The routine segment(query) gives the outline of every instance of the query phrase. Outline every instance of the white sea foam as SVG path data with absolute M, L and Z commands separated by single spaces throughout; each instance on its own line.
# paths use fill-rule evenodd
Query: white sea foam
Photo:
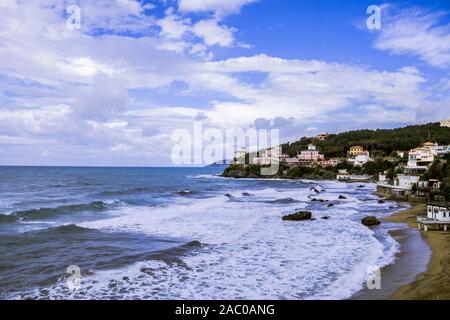
M 169 264 L 159 261 L 142 261 L 123 269 L 96 271 L 92 276 L 84 279 L 82 290 L 69 294 L 62 283 L 49 289 L 50 297 L 95 298 L 119 297 L 123 298 L 178 299 L 338 299 L 347 298 L 361 289 L 365 281 L 367 268 L 372 265 L 383 266 L 392 262 L 399 245 L 388 236 L 385 229 L 378 229 L 378 235 L 386 239 L 381 243 L 374 232 L 361 224 L 359 220 L 365 213 L 366 208 L 374 205 L 371 197 L 364 195 L 366 202 L 359 199 L 355 187 L 335 182 L 319 183 L 325 190 L 315 197 L 335 202 L 337 206 L 328 208 L 323 204 L 309 202 L 310 186 L 299 188 L 278 188 L 230 190 L 231 198 L 221 194 L 208 199 L 184 199 L 178 203 L 163 208 L 120 207 L 120 215 L 109 219 L 80 223 L 79 226 L 110 231 L 129 231 L 180 239 L 200 241 L 206 245 L 182 258 L 183 264 Z M 316 220 L 303 222 L 287 222 L 281 220 L 281 216 L 310 206 Z M 273 204 L 266 201 L 291 198 L 300 202 L 284 204 Z M 338 200 L 339 194 L 345 195 L 347 199 Z M 251 196 L 243 196 L 246 191 Z

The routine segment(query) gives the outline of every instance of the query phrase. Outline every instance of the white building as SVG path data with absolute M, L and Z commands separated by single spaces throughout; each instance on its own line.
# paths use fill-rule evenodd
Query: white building
M 450 222 L 450 209 L 445 201 L 431 201 L 427 203 L 427 218 L 430 219 L 439 221 L 444 222 Z
M 413 186 L 417 184 L 419 182 L 420 178 L 420 176 L 410 175 L 399 174 L 394 180 L 394 186 L 407 190 L 411 190 Z
M 240 150 L 236 151 L 234 159 L 234 163 L 237 164 L 245 164 L 245 157 L 248 152 L 247 149 L 248 148 L 242 147 Z
M 439 194 L 435 194 L 430 197 L 427 203 L 427 215 L 425 219 L 439 222 L 450 223 L 450 206 L 447 202 L 444 196 Z
M 346 169 L 340 169 L 342 170 L 338 170 L 337 179 L 337 180 L 342 181 L 346 181 L 350 180 L 351 176 Z
M 252 159 L 252 163 L 254 164 L 261 165 L 269 165 L 272 163 L 279 162 L 281 158 L 284 158 L 284 155 L 282 153 L 282 147 L 280 146 L 276 146 L 271 148 L 266 149 L 261 152 L 260 153 L 260 157 L 256 157 Z
M 440 126 L 443 127 L 450 127 L 450 120 L 444 120 L 440 122 Z
M 356 166 L 362 166 L 367 163 L 372 161 L 374 160 L 370 157 L 370 153 L 367 151 L 364 152 L 358 155 L 354 158 L 353 165 Z
M 449 153 L 450 153 L 450 145 L 448 146 L 436 146 L 435 151 L 437 155 L 443 155 Z
M 398 196 L 404 196 L 412 193 L 413 186 L 418 184 L 420 179 L 420 175 L 410 175 L 400 174 L 395 177 L 392 181 L 387 178 L 387 172 L 379 173 L 379 178 L 377 182 L 377 191 L 387 194 Z
M 406 169 L 410 171 L 421 172 L 426 171 L 431 163 L 434 161 L 435 153 L 430 147 L 422 147 L 416 148 L 409 151 L 408 157 L 408 161 Z

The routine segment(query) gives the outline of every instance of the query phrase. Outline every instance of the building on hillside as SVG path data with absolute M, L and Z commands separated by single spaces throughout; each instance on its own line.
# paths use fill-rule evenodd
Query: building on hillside
M 236 151 L 233 163 L 236 164 L 245 164 L 245 159 L 247 152 L 248 154 L 247 148 L 243 147 L 240 150 Z
M 284 162 L 288 165 L 291 166 L 300 165 L 300 160 L 296 157 L 292 157 L 294 158 L 286 158 Z
M 440 126 L 443 127 L 450 127 L 450 120 L 443 120 L 440 122 Z
M 408 161 L 406 169 L 409 173 L 423 173 L 427 170 L 429 166 L 434 160 L 435 155 L 433 151 L 428 147 L 421 146 L 423 147 L 416 148 L 409 151 L 408 156 Z
M 380 183 L 388 183 L 389 179 L 388 180 L 387 175 L 388 171 L 383 171 L 385 172 L 379 173 L 379 177 L 377 182 Z
M 386 172 L 379 174 L 379 178 L 377 182 L 377 191 L 384 194 L 398 196 L 403 196 L 412 194 L 414 186 L 419 182 L 420 176 L 416 175 L 410 175 L 400 174 L 391 181 L 386 177 Z
M 307 166 L 312 166 L 316 164 L 320 164 L 318 163 L 325 160 L 325 156 L 318 151 L 315 145 L 311 144 L 309 144 L 307 150 L 302 150 L 297 156 L 297 157 L 300 161 L 300 165 Z
M 439 155 L 444 155 L 450 153 L 450 145 L 446 146 L 437 146 L 435 149 L 436 154 Z
M 437 148 L 439 147 L 437 143 L 430 142 L 426 142 L 422 144 L 421 147 L 426 148 L 427 148 L 434 154 L 432 155 L 437 155 Z
M 317 165 L 322 166 L 320 165 L 326 164 L 328 167 L 335 163 L 335 161 L 328 162 L 325 158 L 325 156 L 318 151 L 315 145 L 309 144 L 307 150 L 303 150 L 294 157 L 292 158 L 285 158 L 283 162 L 289 165 L 297 165 L 301 166 L 310 167 Z
M 371 162 L 374 160 L 370 157 L 370 153 L 368 151 L 364 151 L 364 152 L 356 156 L 353 160 L 353 165 L 356 166 L 360 167 L 369 162 Z
M 317 134 L 315 137 L 315 140 L 321 141 L 325 141 L 329 136 L 329 134 L 325 133 L 319 133 L 321 134 Z
M 435 194 L 437 195 L 433 195 L 428 199 L 427 204 L 427 218 L 433 220 L 446 222 L 450 222 L 450 204 L 448 203 L 443 195 Z
M 349 181 L 350 179 L 350 175 L 346 169 L 342 169 L 337 171 L 339 172 L 338 173 L 336 178 L 338 179 L 336 180 L 343 181 Z
M 398 157 L 403 158 L 407 153 L 408 152 L 402 151 L 397 151 L 394 153 L 396 153 Z
M 432 193 L 428 199 L 427 204 L 427 208 L 426 215 L 421 216 L 417 216 L 418 228 L 420 231 L 423 225 L 424 231 L 428 231 L 428 227 L 432 226 L 435 228 L 437 227 L 438 231 L 443 225 L 443 231 L 448 231 L 448 227 L 450 226 L 450 206 L 445 197 L 445 196 L 439 193 Z
M 426 197 L 430 195 L 432 193 L 439 192 L 441 186 L 441 182 L 439 180 L 435 179 L 430 179 L 427 181 L 419 181 L 416 185 L 416 196 L 419 197 Z
M 252 159 L 252 163 L 258 165 L 269 165 L 272 163 L 279 162 L 281 158 L 284 158 L 284 155 L 282 153 L 282 148 L 280 145 L 271 148 L 263 149 L 265 150 L 259 152 L 260 156 Z
M 361 146 L 352 146 L 347 153 L 349 157 L 356 157 L 358 155 L 363 153 L 364 152 L 364 148 Z
M 318 161 L 318 165 L 322 167 L 334 167 L 341 163 L 341 159 L 334 158 L 332 159 Z

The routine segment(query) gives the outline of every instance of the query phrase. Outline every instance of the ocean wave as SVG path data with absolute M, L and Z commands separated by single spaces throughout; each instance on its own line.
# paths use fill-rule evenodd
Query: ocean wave
M 284 198 L 272 200 L 268 200 L 264 201 L 265 203 L 276 204 L 284 204 L 297 203 L 301 201 L 292 198 L 288 197 L 289 198 Z
M 47 218 L 55 216 L 62 214 L 78 212 L 89 211 L 101 211 L 122 204 L 122 202 L 116 200 L 111 202 L 97 201 L 86 203 L 67 205 L 60 206 L 51 208 L 40 208 L 18 211 L 13 212 L 9 214 L 0 214 L 0 222 L 6 222 L 25 221 L 41 219 Z
M 98 230 L 104 233 L 128 233 L 167 238 L 199 241 L 205 246 L 198 246 L 198 242 L 184 245 L 197 250 L 186 251 L 180 262 L 172 263 L 156 256 L 149 256 L 123 268 L 98 271 L 90 277 L 83 278 L 82 290 L 71 293 L 61 284 L 49 289 L 48 298 L 65 299 L 105 299 L 109 298 L 136 299 L 343 299 L 347 298 L 362 288 L 367 269 L 371 265 L 383 266 L 392 262 L 397 249 L 394 242 L 381 243 L 373 231 L 360 223 L 361 216 L 365 215 L 371 203 L 360 201 L 365 198 L 363 192 L 356 193 L 354 189 L 345 184 L 333 182 L 320 182 L 326 191 L 320 193 L 320 197 L 337 203 L 334 207 L 314 207 L 315 203 L 308 202 L 311 185 L 300 184 L 297 180 L 295 185 L 291 184 L 285 187 L 235 189 L 221 190 L 214 196 L 204 199 L 197 199 L 193 197 L 179 197 L 180 201 L 164 207 L 146 207 L 124 206 L 112 217 L 76 224 L 83 229 L 72 231 Z M 311 204 L 313 215 L 317 220 L 297 223 L 286 223 L 281 220 L 282 216 Z M 319 219 L 325 215 L 331 218 L 327 220 Z M 345 195 L 346 199 L 339 199 L 340 194 Z M 271 203 L 282 204 L 277 207 Z M 72 232 L 71 226 L 66 232 Z
M 152 193 L 159 190 L 153 187 L 133 187 L 135 188 L 130 188 L 114 190 L 108 190 L 102 191 L 96 194 L 103 196 L 116 196 L 133 194 L 138 193 Z

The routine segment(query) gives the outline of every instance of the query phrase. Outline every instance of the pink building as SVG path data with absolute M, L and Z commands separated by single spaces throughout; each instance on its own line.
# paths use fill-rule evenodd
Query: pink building
M 308 144 L 308 150 L 301 151 L 300 154 L 297 155 L 297 158 L 301 161 L 308 161 L 317 162 L 325 160 L 325 159 L 324 155 L 319 153 L 314 145 L 310 144 L 309 146 Z

